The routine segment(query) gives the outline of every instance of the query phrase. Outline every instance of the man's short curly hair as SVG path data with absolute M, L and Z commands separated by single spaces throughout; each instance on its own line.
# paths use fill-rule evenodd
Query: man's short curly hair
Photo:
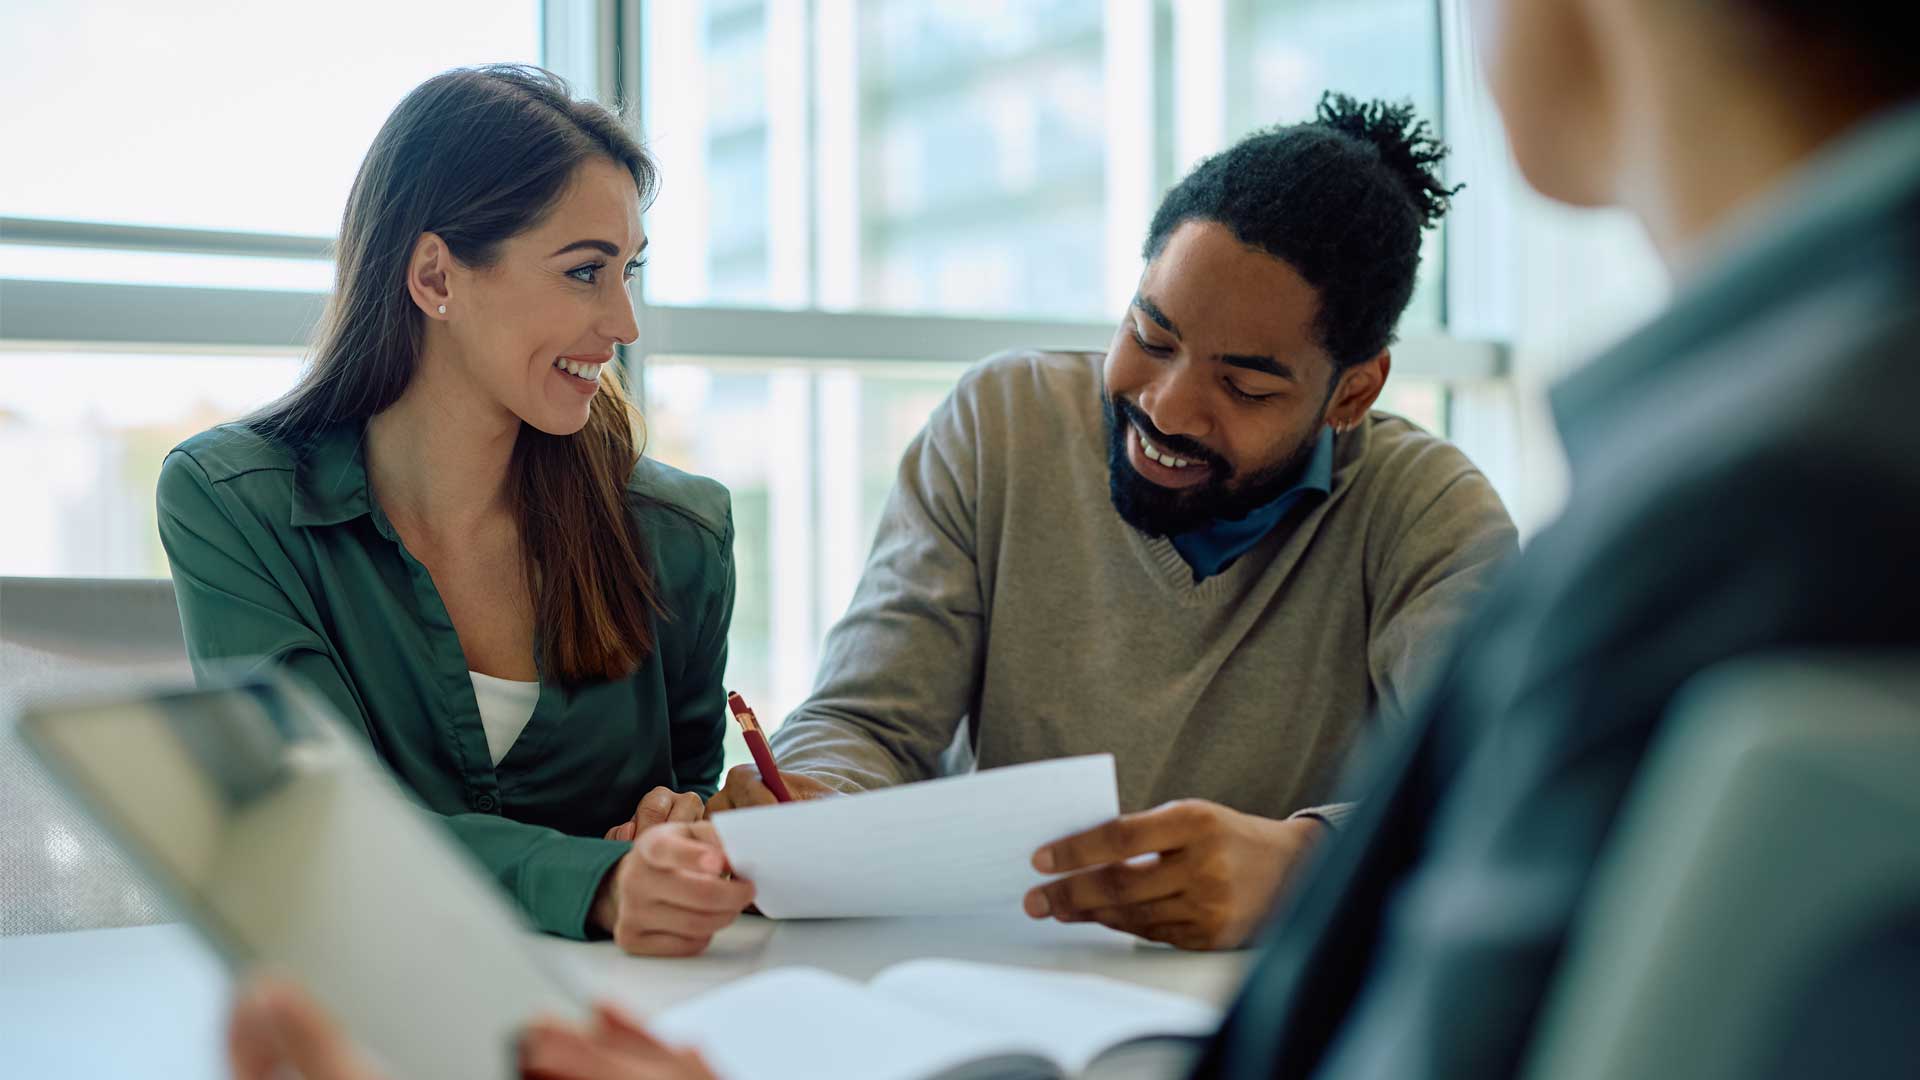
M 1412 295 L 1423 231 L 1443 216 L 1459 187 L 1446 187 L 1435 172 L 1447 152 L 1408 103 L 1360 102 L 1344 94 L 1324 93 L 1312 122 L 1264 129 L 1202 162 L 1166 195 L 1152 221 L 1143 253 L 1149 261 L 1158 256 L 1172 232 L 1187 221 L 1211 221 L 1226 226 L 1239 240 L 1289 263 L 1317 292 L 1321 301 L 1315 327 L 1338 372 L 1378 354 L 1393 338 L 1394 329 Z

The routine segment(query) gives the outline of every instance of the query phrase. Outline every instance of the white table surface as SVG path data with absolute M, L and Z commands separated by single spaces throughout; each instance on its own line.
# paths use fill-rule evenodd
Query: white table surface
M 222 1034 L 231 981 L 221 961 L 184 924 L 163 925 L 0 938 L 0 1075 L 39 1078 L 151 1077 L 208 1080 L 225 1075 Z M 861 980 L 898 961 L 922 957 L 945 957 L 1101 974 L 1225 1004 L 1244 972 L 1250 953 L 1186 953 L 1137 941 L 1098 926 L 1038 922 L 1019 916 L 780 922 L 747 915 L 718 935 L 705 955 L 688 960 L 628 957 L 612 945 L 538 938 L 534 946 L 555 959 L 584 995 L 609 999 L 644 1017 L 757 969 L 808 964 Z

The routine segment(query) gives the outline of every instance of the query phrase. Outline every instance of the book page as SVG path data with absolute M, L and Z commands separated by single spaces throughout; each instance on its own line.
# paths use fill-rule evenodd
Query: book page
M 973 1029 L 997 1032 L 1009 1045 L 1033 1048 L 1072 1074 L 1079 1074 L 1106 1051 L 1133 1040 L 1161 1036 L 1200 1037 L 1211 1035 L 1222 1022 L 1223 1010 L 1200 1000 L 1100 976 L 944 959 L 927 959 L 897 964 L 874 978 L 869 985 L 882 998 L 908 1002 Z
M 937 915 L 1018 910 L 1024 891 L 1049 879 L 1031 868 L 1031 856 L 1042 845 L 1118 817 L 1117 790 L 1112 755 L 1102 754 L 1012 766 L 854 795 L 723 812 L 711 818 L 736 874 L 754 882 L 758 910 L 772 918 Z
M 656 1036 L 670 1044 L 696 1046 L 718 1075 L 735 1078 L 818 1076 L 846 1080 L 914 1080 L 944 1074 L 968 1074 L 990 1060 L 1007 1067 L 992 1074 L 1003 1075 L 1019 1063 L 1005 1057 L 1010 1040 L 989 1028 L 973 1028 L 873 992 L 867 987 L 820 969 L 789 967 L 763 972 L 708 992 L 651 1018 L 647 1025 Z M 1017 1071 L 1033 1075 L 1037 1059 Z

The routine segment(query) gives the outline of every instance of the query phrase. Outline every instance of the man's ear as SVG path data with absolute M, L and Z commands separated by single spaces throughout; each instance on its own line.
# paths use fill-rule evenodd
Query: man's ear
M 1383 348 L 1376 356 L 1350 367 L 1340 375 L 1326 411 L 1326 424 L 1337 431 L 1351 430 L 1363 420 L 1383 390 L 1391 368 L 1390 350 Z
M 409 293 L 417 307 L 430 319 L 447 319 L 451 309 L 451 293 L 450 273 L 454 267 L 454 260 L 446 243 L 434 232 L 424 232 L 417 240 L 409 260 L 406 282 Z

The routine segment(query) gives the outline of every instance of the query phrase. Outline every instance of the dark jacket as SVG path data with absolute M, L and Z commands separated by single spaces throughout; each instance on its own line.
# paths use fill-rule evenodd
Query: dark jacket
M 1378 749 L 1359 786 L 1366 799 L 1275 927 L 1226 1025 L 1199 1068 L 1201 1076 L 1500 1077 L 1518 1070 L 1597 858 L 1676 688 L 1707 666 L 1749 652 L 1808 645 L 1886 646 L 1920 642 L 1920 147 L 1920 105 L 1878 119 L 1808 166 L 1775 201 L 1776 217 L 1732 249 L 1659 320 L 1557 388 L 1552 399 L 1573 472 L 1568 511 L 1526 549 L 1475 619 L 1404 741 Z

